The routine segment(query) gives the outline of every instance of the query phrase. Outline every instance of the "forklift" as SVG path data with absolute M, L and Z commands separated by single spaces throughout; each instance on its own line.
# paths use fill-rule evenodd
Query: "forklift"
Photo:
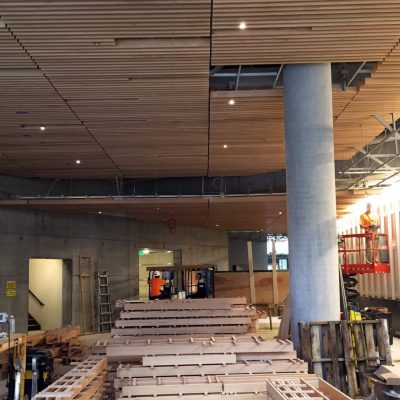
M 214 276 L 215 266 L 206 264 L 204 265 L 166 266 L 158 266 L 148 267 L 149 297 L 150 299 L 150 281 L 159 275 L 164 282 L 159 299 L 171 299 L 184 296 L 184 298 L 210 298 L 214 297 Z

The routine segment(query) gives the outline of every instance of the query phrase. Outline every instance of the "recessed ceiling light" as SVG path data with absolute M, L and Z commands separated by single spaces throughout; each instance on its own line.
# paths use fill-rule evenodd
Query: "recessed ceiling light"
M 216 224 L 216 227 L 219 227 L 219 224 Z
M 282 215 L 282 213 L 283 212 L 279 211 L 279 215 Z
M 81 164 L 81 162 L 78 158 L 75 162 L 77 164 Z
M 239 29 L 244 30 L 248 27 L 247 26 L 245 22 L 241 22 L 239 25 Z
M 161 210 L 159 209 L 161 208 L 157 207 L 157 211 Z
M 102 214 L 102 211 L 99 211 L 98 214 Z
M 226 144 L 224 144 L 223 147 L 224 148 L 226 149 L 227 147 L 228 149 L 228 145 Z
M 230 104 L 228 105 L 234 105 L 235 104 L 235 100 L 234 99 L 230 99 L 228 103 Z
M 40 130 L 43 131 L 47 130 L 46 129 L 46 127 L 44 126 L 40 126 Z

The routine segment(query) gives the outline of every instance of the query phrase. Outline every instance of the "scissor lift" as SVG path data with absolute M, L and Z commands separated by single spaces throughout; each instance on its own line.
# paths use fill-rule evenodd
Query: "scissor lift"
M 388 236 L 384 233 L 364 233 L 360 234 L 347 234 L 338 236 L 339 260 L 342 272 L 348 305 L 351 307 L 358 307 L 358 301 L 359 293 L 355 288 L 358 282 L 355 276 L 358 274 L 383 273 L 390 273 L 390 268 L 388 246 Z

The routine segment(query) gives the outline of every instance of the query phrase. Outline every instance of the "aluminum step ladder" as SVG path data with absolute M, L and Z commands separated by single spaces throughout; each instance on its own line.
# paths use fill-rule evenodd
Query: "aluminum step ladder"
M 97 301 L 98 309 L 98 317 L 97 321 L 98 325 L 98 332 L 110 332 L 113 325 L 113 320 L 111 302 L 109 288 L 108 274 L 105 271 L 97 274 L 97 291 L 98 303 Z

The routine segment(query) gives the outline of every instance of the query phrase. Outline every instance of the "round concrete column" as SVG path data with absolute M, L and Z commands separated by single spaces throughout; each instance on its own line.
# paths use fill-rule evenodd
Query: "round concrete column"
M 331 66 L 327 64 L 311 64 L 289 65 L 284 68 L 284 86 L 287 194 L 291 307 L 292 307 L 292 339 L 297 348 L 298 342 L 298 322 L 338 320 L 340 312 L 336 218 L 332 101 Z

